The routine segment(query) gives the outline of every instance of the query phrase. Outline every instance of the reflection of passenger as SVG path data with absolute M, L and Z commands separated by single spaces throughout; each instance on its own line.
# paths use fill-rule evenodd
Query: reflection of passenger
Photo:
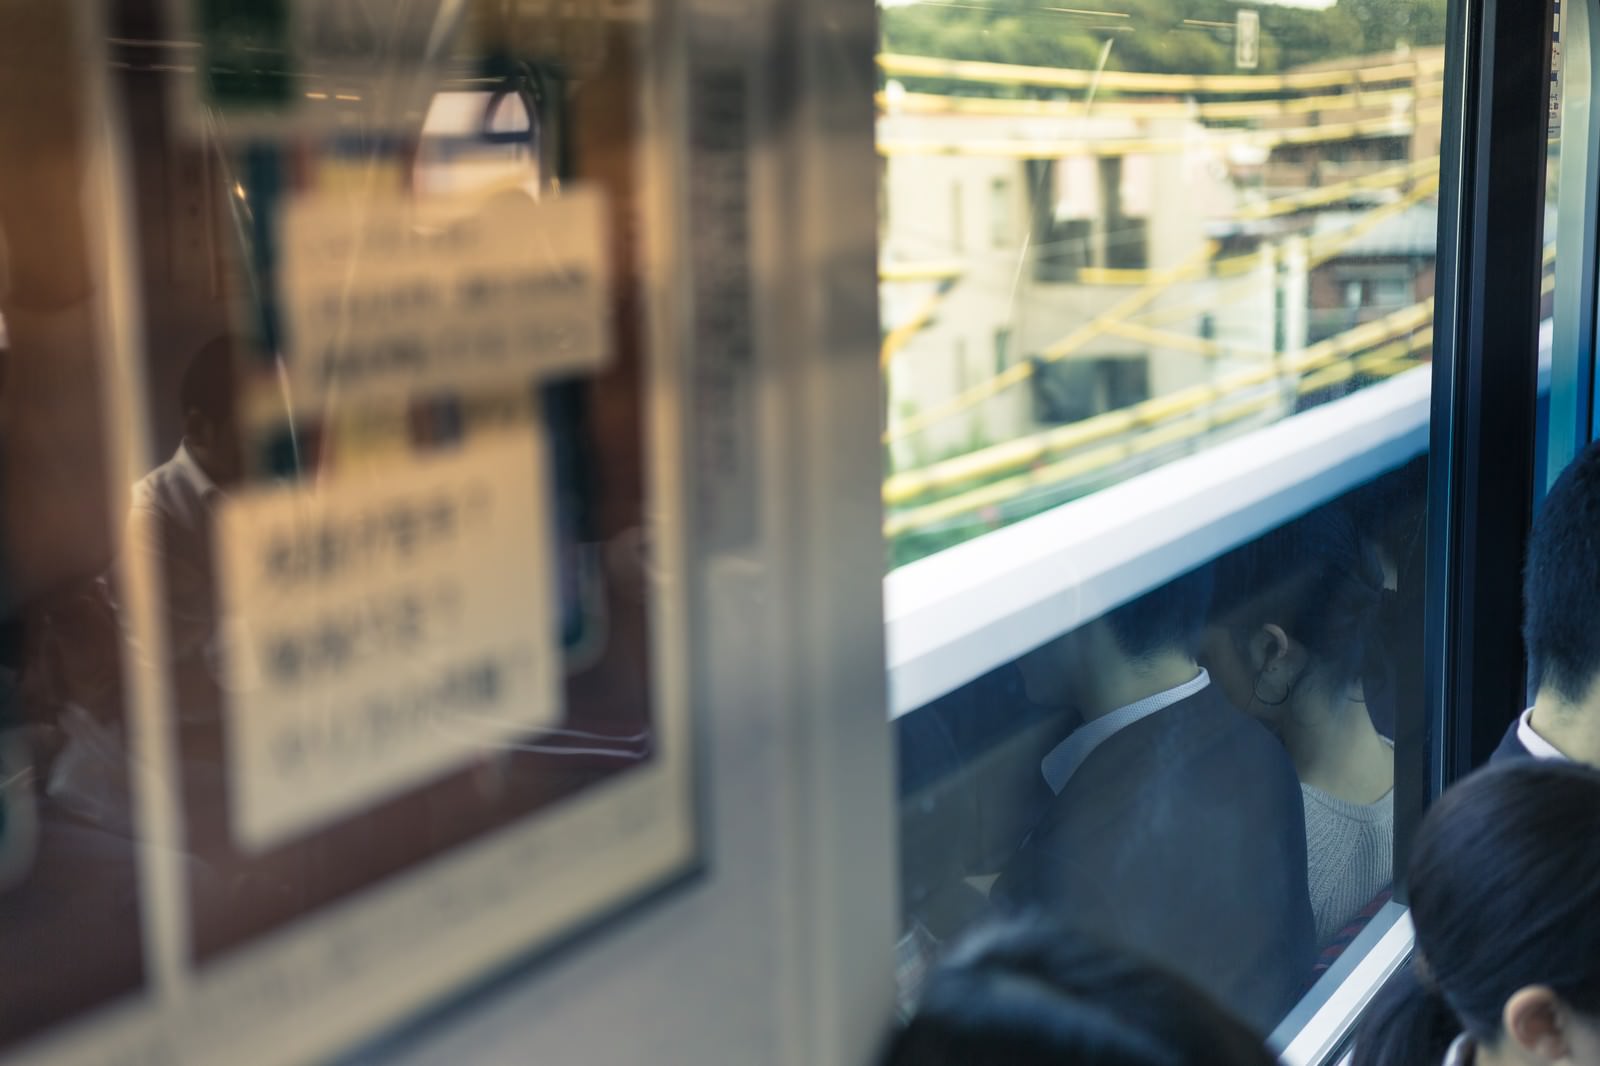
M 217 629 L 211 540 L 213 512 L 225 489 L 239 479 L 242 469 L 235 408 L 232 344 L 228 338 L 218 338 L 199 350 L 187 368 L 179 387 L 184 436 L 174 456 L 134 486 L 130 527 L 132 543 L 141 544 L 155 563 L 164 583 L 168 649 L 181 688 L 185 686 L 184 671 L 191 670 L 196 678 L 215 677 L 211 658 Z M 190 712 L 199 692 L 179 693 L 179 710 Z
M 1595 621 L 1596 599 L 1600 584 L 1600 553 L 1595 546 L 1595 531 L 1600 528 L 1600 444 L 1589 445 L 1558 478 L 1541 507 L 1530 536 L 1524 582 L 1524 634 L 1530 674 L 1539 684 L 1533 704 L 1513 722 L 1492 758 L 1496 761 L 1529 757 L 1569 759 L 1600 766 L 1600 628 Z
M 1003 1063 L 1007 1066 L 1057 1066 L 1068 1063 L 1092 1063 L 1098 1066 L 1163 1066 L 1204 1063 L 1210 1066 L 1268 1066 L 1273 1060 L 1258 1036 L 1218 1007 L 1197 988 L 1147 962 L 1127 956 L 1086 937 L 1045 926 L 1018 924 L 980 931 L 955 950 L 935 972 L 913 1018 L 892 1040 L 882 1066 L 968 1066 Z
M 1030 653 L 1020 664 L 1032 702 L 1072 708 L 1084 723 L 1046 755 L 1039 770 L 1056 796 L 993 890 L 1004 905 L 1034 907 L 1158 960 L 1216 993 L 1226 1005 L 1264 1029 L 1276 1022 L 1294 1001 L 1311 963 L 1313 931 L 1305 878 L 1305 839 L 1298 785 L 1285 753 L 1265 729 L 1231 706 L 1196 663 L 1193 651 L 1209 604 L 1210 574 L 1200 570 Z
M 1308 880 L 1319 945 L 1328 942 L 1392 880 L 1394 829 L 1394 754 L 1392 744 L 1380 735 L 1366 706 L 1364 681 L 1381 673 L 1376 664 L 1384 646 L 1383 607 L 1390 598 L 1381 561 L 1344 511 L 1326 507 L 1292 523 L 1225 558 L 1218 566 L 1217 608 L 1205 642 L 1203 661 L 1234 703 L 1266 724 L 1284 743 L 1299 775 L 1304 799 L 1309 868 Z

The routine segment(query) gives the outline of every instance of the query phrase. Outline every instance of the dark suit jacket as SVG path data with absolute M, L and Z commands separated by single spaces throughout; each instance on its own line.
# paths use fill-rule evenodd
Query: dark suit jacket
M 1096 748 L 1065 786 L 994 887 L 997 901 L 1010 908 L 1039 911 L 1170 966 L 1265 1032 L 1294 1004 L 1314 962 L 1315 934 L 1308 896 L 1306 839 L 1300 785 L 1285 751 L 1263 726 L 1233 708 L 1215 684 L 1118 732 Z
M 1520 715 L 1510 723 L 1500 743 L 1492 754 L 1489 761 L 1491 765 L 1519 759 L 1533 758 L 1532 754 L 1523 744 L 1518 734 Z

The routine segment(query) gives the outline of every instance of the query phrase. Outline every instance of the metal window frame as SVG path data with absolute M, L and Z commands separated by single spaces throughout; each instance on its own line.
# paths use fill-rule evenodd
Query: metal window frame
M 1552 12 L 1549 0 L 1456 0 L 1449 6 L 1444 114 L 1455 117 L 1443 131 L 1425 595 L 1423 707 L 1427 743 L 1397 748 L 1397 780 L 1418 784 L 1397 794 L 1397 841 L 1409 840 L 1427 803 L 1457 777 L 1485 761 L 1524 699 L 1524 668 L 1520 649 L 1521 571 L 1533 495 L 1536 386 Z

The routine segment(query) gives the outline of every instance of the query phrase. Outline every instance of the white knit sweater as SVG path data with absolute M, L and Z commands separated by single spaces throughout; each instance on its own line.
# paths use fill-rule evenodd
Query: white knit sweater
M 1310 786 L 1302 785 L 1308 852 L 1308 881 L 1319 946 L 1327 943 L 1392 880 L 1394 832 L 1394 797 L 1392 791 L 1373 804 L 1353 804 Z

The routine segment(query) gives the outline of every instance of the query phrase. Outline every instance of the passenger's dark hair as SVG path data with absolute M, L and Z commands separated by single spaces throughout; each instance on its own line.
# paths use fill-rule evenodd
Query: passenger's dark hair
M 1220 559 L 1213 617 L 1233 634 L 1240 647 L 1263 624 L 1276 623 L 1308 650 L 1316 665 L 1306 681 L 1339 692 L 1358 681 L 1369 682 L 1381 674 L 1378 665 L 1387 640 L 1387 605 L 1394 595 L 1385 589 L 1385 575 L 1376 548 L 1344 508 L 1330 504 L 1309 513 Z
M 1213 590 L 1213 571 L 1209 564 L 1189 572 L 1131 602 L 1116 609 L 1105 617 L 1119 648 L 1133 659 L 1144 658 L 1165 650 L 1177 649 L 1194 655 L 1207 617 Z
M 912 1020 L 893 1037 L 882 1066 L 1135 1066 L 1186 1066 L 1203 1063 L 1224 1066 L 1267 1066 L 1274 1061 L 1259 1037 L 1183 979 L 1077 934 L 1032 922 L 1019 921 L 981 931 L 959 948 L 934 972 Z
M 1600 605 L 1600 452 L 1600 441 L 1588 445 L 1565 469 L 1547 495 L 1532 527 L 1524 576 L 1524 637 L 1532 676 L 1572 702 L 1582 699 L 1600 668 L 1600 627 L 1593 622 Z
M 237 347 L 234 338 L 225 335 L 214 338 L 199 349 L 191 359 L 180 382 L 179 394 L 180 416 L 186 418 L 192 410 L 218 423 L 231 422 L 235 406 L 234 354 Z
M 1524 986 L 1545 985 L 1577 1012 L 1600 1017 L 1600 853 L 1600 772 L 1572 763 L 1525 760 L 1477 772 L 1448 790 L 1423 820 L 1414 840 L 1407 881 L 1418 953 L 1410 974 L 1392 985 L 1365 1018 L 1356 1043 L 1355 1066 L 1392 1066 L 1440 1061 L 1442 1039 L 1464 1030 L 1484 1044 L 1498 1040 L 1505 1003 Z

